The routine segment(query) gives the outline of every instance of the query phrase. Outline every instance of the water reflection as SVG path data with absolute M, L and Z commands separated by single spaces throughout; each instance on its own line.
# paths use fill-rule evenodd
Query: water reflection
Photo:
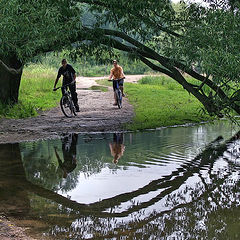
M 239 184 L 239 150 L 240 144 L 239 133 L 232 135 L 231 128 L 224 125 L 208 126 L 201 126 L 200 132 L 196 127 L 187 128 L 165 129 L 161 131 L 140 133 L 140 134 L 127 133 L 119 136 L 110 134 L 94 135 L 70 135 L 60 140 L 10 145 L 0 145 L 0 211 L 9 214 L 21 215 L 21 219 L 35 219 L 48 224 L 37 230 L 57 239 L 122 239 L 126 238 L 153 239 L 238 239 L 239 221 L 238 217 L 240 201 Z M 64 182 L 56 173 L 61 163 L 68 162 L 72 163 L 75 158 L 77 163 L 72 172 L 68 171 Z M 115 144 L 120 146 L 121 159 L 117 165 L 112 163 L 111 148 Z M 126 144 L 128 150 L 123 152 Z
M 14 216 L 21 215 L 27 215 L 30 209 L 30 203 L 25 186 L 27 182 L 25 175 L 25 173 L 21 159 L 19 144 L 5 144 L 0 146 L 0 212 L 4 212 L 5 214 Z
M 78 135 L 73 133 L 72 133 L 62 138 L 62 146 L 63 162 L 59 155 L 57 151 L 57 147 L 55 147 L 55 152 L 59 165 L 60 168 L 63 172 L 63 178 L 66 178 L 68 174 L 69 173 L 73 171 L 76 168 L 77 164 L 77 158 L 76 151 Z
M 113 142 L 108 144 L 110 148 L 111 154 L 113 157 L 113 163 L 117 164 L 119 159 L 122 157 L 125 150 L 125 145 L 123 144 L 123 140 L 124 134 L 122 133 L 113 133 Z

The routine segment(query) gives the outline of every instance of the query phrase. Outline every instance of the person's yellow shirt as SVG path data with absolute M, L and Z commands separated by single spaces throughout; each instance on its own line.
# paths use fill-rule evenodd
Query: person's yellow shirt
M 117 66 L 112 68 L 111 71 L 112 76 L 113 74 L 113 79 L 119 79 L 124 78 L 123 70 L 121 66 L 117 65 Z

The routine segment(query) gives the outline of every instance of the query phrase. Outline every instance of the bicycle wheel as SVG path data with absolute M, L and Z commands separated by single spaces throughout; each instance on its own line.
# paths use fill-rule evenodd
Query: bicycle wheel
M 72 101 L 69 95 L 65 95 L 61 97 L 60 103 L 61 109 L 65 116 L 70 118 L 71 117 L 73 116 L 73 106 Z
M 121 109 L 122 107 L 122 95 L 121 90 L 117 89 L 119 90 L 116 90 L 117 102 L 118 108 Z

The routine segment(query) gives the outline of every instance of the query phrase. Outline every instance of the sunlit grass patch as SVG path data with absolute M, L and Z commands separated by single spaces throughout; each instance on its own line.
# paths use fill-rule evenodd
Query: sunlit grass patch
M 113 83 L 112 82 L 107 80 L 108 79 L 103 79 L 105 80 L 96 80 L 97 83 L 104 86 L 112 86 Z
M 24 118 L 32 116 L 36 116 L 37 114 L 37 112 L 33 105 L 30 103 L 24 103 L 20 101 L 19 102 L 19 103 L 14 105 L 10 105 L 2 104 L 0 102 L 0 119 L 1 117 L 14 118 Z
M 194 97 L 184 90 L 179 84 L 175 83 L 172 79 L 165 77 L 144 77 L 138 84 L 125 83 L 125 91 L 131 104 L 133 104 L 135 112 L 135 117 L 132 124 L 128 125 L 127 128 L 133 130 L 154 128 L 163 126 L 167 126 L 178 125 L 188 123 L 195 123 L 205 121 L 210 119 L 210 117 L 202 111 L 203 107 L 201 103 Z
M 30 65 L 24 69 L 20 87 L 19 96 L 19 103 L 14 105 L 8 105 L 0 104 L 0 117 L 19 118 L 23 118 L 27 117 L 36 116 L 39 111 L 43 111 L 51 108 L 57 106 L 61 96 L 61 91 L 54 92 L 52 91 L 55 79 L 56 79 L 56 70 L 49 68 L 45 68 L 40 65 Z
M 139 84 L 148 85 L 152 85 L 163 86 L 166 88 L 164 89 L 173 90 L 186 91 L 182 86 L 173 79 L 165 75 L 161 75 L 157 76 L 146 76 L 142 78 L 142 79 L 138 81 Z M 187 75 L 185 78 L 187 81 L 188 82 L 194 85 L 200 85 L 200 82 L 193 78 Z M 204 84 L 203 89 L 205 93 L 209 93 L 210 92 L 210 88 L 205 85 Z

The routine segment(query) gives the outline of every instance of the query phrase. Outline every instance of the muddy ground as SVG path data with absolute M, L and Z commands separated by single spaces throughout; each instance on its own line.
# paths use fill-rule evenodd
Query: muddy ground
M 76 132 L 74 133 L 91 132 L 102 132 L 122 130 L 125 123 L 130 123 L 134 115 L 133 108 L 128 102 L 127 98 L 123 98 L 123 108 L 121 109 L 113 105 L 113 95 L 112 88 L 107 92 L 88 90 L 89 87 L 97 85 L 96 80 L 105 78 L 107 77 L 97 78 L 77 77 L 77 84 L 78 100 L 80 108 L 80 112 L 75 118 L 66 118 L 61 111 L 59 106 L 43 113 L 36 117 L 23 119 L 0 119 L 0 143 L 10 143 L 52 138 L 60 137 L 63 133 Z M 126 82 L 136 82 L 144 76 L 142 75 L 135 75 L 133 76 L 126 76 Z

